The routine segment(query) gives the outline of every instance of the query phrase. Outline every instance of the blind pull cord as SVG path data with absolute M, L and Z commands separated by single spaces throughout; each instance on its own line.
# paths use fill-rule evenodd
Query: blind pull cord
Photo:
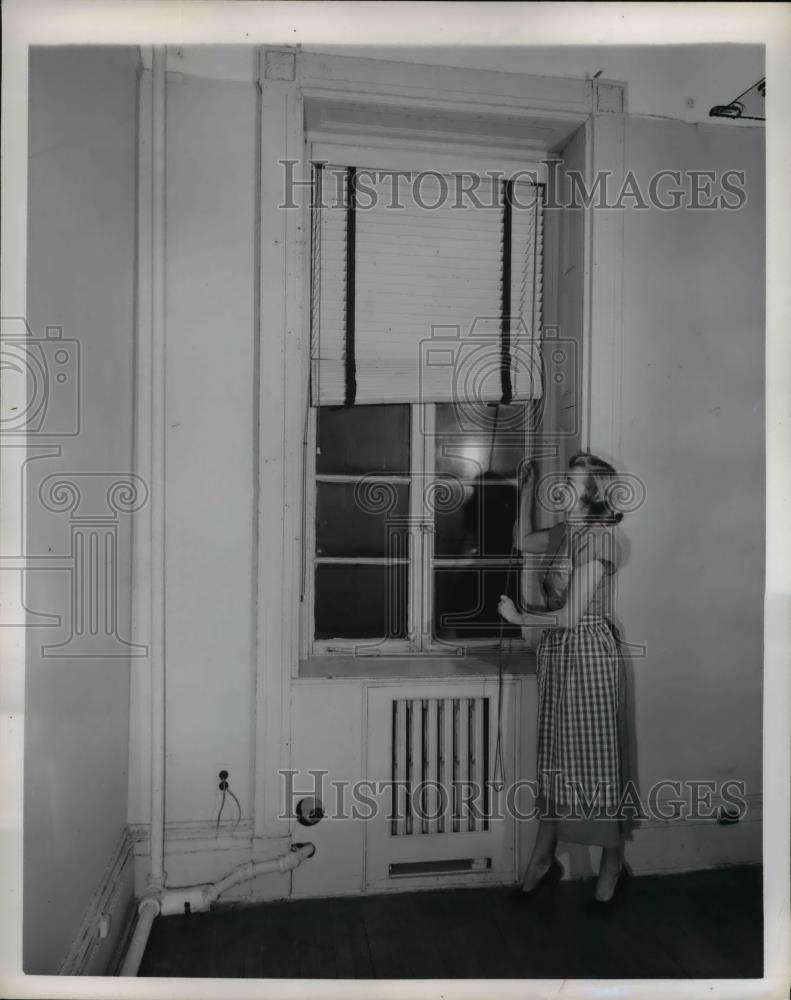
M 511 376 L 511 307 L 512 231 L 513 179 L 504 181 L 503 192 L 503 251 L 501 329 L 501 348 L 500 369 L 502 397 L 501 402 L 507 405 L 513 400 L 513 390 Z
M 347 171 L 347 184 L 346 285 L 345 320 L 345 406 L 354 406 L 357 390 L 355 342 L 355 277 L 356 255 L 356 168 L 350 166 Z

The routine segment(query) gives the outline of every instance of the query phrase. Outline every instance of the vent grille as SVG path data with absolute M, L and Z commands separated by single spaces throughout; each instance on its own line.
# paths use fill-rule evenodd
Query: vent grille
M 392 796 L 391 833 L 396 836 L 477 831 L 488 831 L 489 793 L 489 698 L 482 697 L 460 698 L 396 699 L 392 706 Z
M 491 858 L 486 857 L 482 858 L 470 858 L 413 862 L 393 863 L 389 865 L 388 873 L 390 878 L 407 877 L 419 875 L 452 875 L 460 872 L 469 873 L 491 871 Z

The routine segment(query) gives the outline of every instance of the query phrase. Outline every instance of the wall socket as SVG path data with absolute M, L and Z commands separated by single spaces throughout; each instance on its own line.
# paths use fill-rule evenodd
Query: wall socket
M 211 776 L 214 783 L 214 787 L 215 791 L 223 791 L 218 787 L 223 780 L 228 782 L 229 787 L 232 787 L 234 769 L 228 762 L 219 761 L 214 764 Z M 226 777 L 224 779 L 220 777 L 220 773 L 225 773 Z

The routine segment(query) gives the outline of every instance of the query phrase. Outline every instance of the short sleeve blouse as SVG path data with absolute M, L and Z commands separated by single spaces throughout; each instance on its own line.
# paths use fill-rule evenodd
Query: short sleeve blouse
M 542 583 L 548 610 L 557 610 L 565 604 L 566 595 L 573 570 L 592 561 L 600 561 L 604 568 L 604 575 L 587 609 L 589 614 L 607 615 L 611 604 L 612 578 L 620 565 L 621 549 L 616 526 L 612 524 L 592 523 L 572 527 L 566 522 L 562 522 L 550 529 L 549 544 L 549 562 Z

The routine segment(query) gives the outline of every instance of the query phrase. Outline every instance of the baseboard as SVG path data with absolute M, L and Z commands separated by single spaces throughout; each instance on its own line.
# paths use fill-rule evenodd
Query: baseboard
M 638 823 L 626 844 L 626 860 L 634 875 L 665 875 L 736 866 L 761 864 L 763 855 L 763 830 L 761 796 L 750 797 L 749 808 L 740 822 L 723 824 L 715 820 L 698 820 L 680 819 L 661 821 L 655 818 Z M 568 877 L 585 878 L 596 874 L 600 848 L 574 844 L 561 844 L 558 851 Z
M 718 823 L 672 823 L 661 826 L 655 825 L 635 830 L 633 839 L 627 846 L 627 857 L 635 874 L 668 874 L 699 870 L 761 863 L 763 851 L 763 825 L 761 821 L 742 821 L 724 826 Z
M 101 976 L 109 974 L 121 942 L 128 930 L 130 918 L 134 913 L 134 869 L 133 858 L 134 840 L 129 830 L 125 826 L 83 917 L 77 934 L 59 971 L 61 976 Z M 100 922 L 104 917 L 109 923 L 106 936 L 102 938 L 99 933 Z
M 762 803 L 760 795 L 748 796 L 748 809 L 738 823 L 721 824 L 715 819 L 660 819 L 655 815 L 637 825 L 626 847 L 627 862 L 635 875 L 669 874 L 734 866 L 760 864 L 762 859 Z M 167 824 L 165 834 L 165 865 L 168 886 L 184 886 L 217 881 L 243 862 L 274 857 L 289 850 L 288 838 L 255 840 L 251 823 L 219 827 L 205 821 Z M 359 886 L 338 886 L 331 892 L 310 892 L 308 861 L 296 893 L 292 893 L 292 873 L 273 873 L 235 887 L 222 897 L 220 904 L 261 902 L 289 897 L 306 898 L 330 895 L 360 895 Z M 558 851 L 568 878 L 592 877 L 598 866 L 600 848 L 583 845 L 561 844 Z M 135 890 L 138 897 L 145 891 L 150 862 L 148 825 L 138 824 L 131 828 L 134 839 Z M 411 880 L 405 879 L 398 885 L 376 886 L 373 891 L 406 891 L 437 886 L 418 886 Z M 458 880 L 458 886 L 480 884 L 477 880 Z M 505 874 L 501 880 L 504 884 L 517 877 L 514 871 L 512 878 Z M 529 844 L 526 840 L 522 847 L 523 856 L 527 857 Z M 536 824 L 530 821 L 531 837 Z M 497 885 L 497 877 L 486 881 Z M 307 830 L 304 839 L 311 840 Z
M 137 922 L 139 901 L 134 895 L 129 903 L 125 918 L 122 922 L 120 933 L 106 970 L 106 976 L 120 977 L 122 968 Z

